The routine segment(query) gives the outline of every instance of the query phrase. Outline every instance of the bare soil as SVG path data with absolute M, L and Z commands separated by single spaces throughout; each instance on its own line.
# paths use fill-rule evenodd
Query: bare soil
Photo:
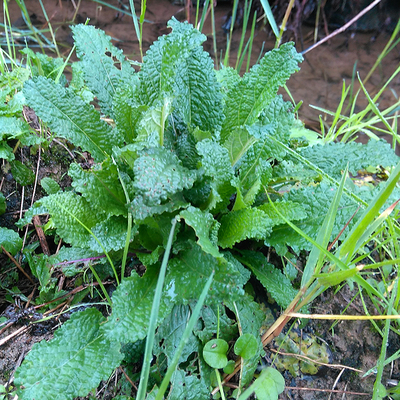
M 342 322 L 332 327 L 332 321 L 310 321 L 304 329 L 299 331 L 299 336 L 312 334 L 329 347 L 330 365 L 321 366 L 315 376 L 301 373 L 296 377 L 285 371 L 287 387 L 280 399 L 367 399 L 371 397 L 374 375 L 363 378 L 363 374 L 375 365 L 380 353 L 381 338 L 370 322 L 350 321 Z M 334 110 L 340 102 L 343 79 L 348 85 L 352 79 L 355 62 L 361 78 L 365 78 L 389 39 L 390 32 L 345 32 L 306 54 L 300 71 L 291 78 L 287 85 L 296 101 L 304 101 L 298 116 L 314 129 L 319 127 L 319 112 L 311 108 L 310 104 Z M 117 11 L 88 0 L 83 0 L 77 13 L 71 0 L 48 0 L 43 2 L 61 47 L 64 56 L 70 51 L 72 40 L 69 27 L 76 12 L 75 22 L 83 22 L 87 19 L 114 38 L 114 44 L 123 49 L 128 58 L 139 59 L 139 48 L 131 18 Z M 34 332 L 30 329 L 0 345 L 0 385 L 12 379 L 13 373 L 33 344 L 42 339 L 48 340 L 54 327 L 50 326 L 42 331 Z M 150 22 L 144 25 L 144 49 L 148 48 L 157 37 L 168 32 L 166 24 L 172 15 L 180 19 L 186 18 L 183 6 L 173 4 L 168 0 L 148 0 L 146 17 Z M 65 173 L 72 159 L 65 147 L 54 142 L 41 158 L 23 152 L 17 156 L 29 160 L 35 167 L 39 161 L 39 178 L 50 176 L 62 184 L 67 184 Z M 354 294 L 345 286 L 338 293 L 326 292 L 312 307 L 310 311 L 321 314 L 340 314 L 349 304 L 348 314 L 363 315 L 364 311 L 359 297 L 351 303 Z M 19 217 L 18 210 L 30 208 L 33 193 L 29 192 L 22 194 L 21 189 L 6 173 L 0 172 L 3 193 L 9 196 L 7 214 L 0 222 L 11 226 Z M 367 89 L 374 96 L 399 65 L 400 49 L 399 44 L 377 69 L 368 82 Z M 270 32 L 260 24 L 253 45 L 253 64 L 262 50 L 267 51 L 274 47 L 274 40 Z M 220 3 L 216 9 L 216 20 L 218 44 L 220 49 L 224 49 L 226 36 L 221 27 L 225 21 L 230 9 L 229 3 Z M 380 100 L 379 106 L 381 110 L 394 103 L 400 92 L 400 76 L 396 77 Z M 37 0 L 24 0 L 28 10 L 37 25 L 44 27 L 46 22 Z M 397 361 L 385 369 L 384 380 L 400 379 L 400 369 Z M 19 8 L 12 0 L 9 4 L 12 22 L 21 24 Z M 24 320 L 20 319 L 10 327 L 0 334 L 0 341 L 25 324 Z M 304 48 L 312 45 L 313 27 L 303 27 Z M 10 304 L 6 299 L 7 292 L 0 289 L 0 316 L 4 315 Z M 27 297 L 32 291 L 31 283 L 21 276 L 18 286 Z M 397 336 L 391 334 L 389 343 L 388 356 L 397 351 L 400 344 Z M 232 59 L 238 49 L 240 37 L 236 31 L 232 46 Z M 266 352 L 266 363 L 274 357 L 274 347 Z M 212 43 L 210 39 L 205 43 L 205 47 L 213 56 Z M 109 0 L 109 4 L 119 7 L 118 0 Z M 367 100 L 360 98 L 359 107 L 365 106 Z M 370 314 L 375 314 L 373 306 L 368 304 Z M 211 33 L 211 27 L 206 25 L 205 33 Z M 112 398 L 111 394 L 103 398 Z M 42 195 L 38 192 L 36 198 Z M 298 50 L 302 50 L 299 43 Z

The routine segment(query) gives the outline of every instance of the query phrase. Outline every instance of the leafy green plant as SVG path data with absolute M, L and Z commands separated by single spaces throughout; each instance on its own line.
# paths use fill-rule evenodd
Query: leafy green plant
M 72 190 L 52 190 L 47 180 L 42 184 L 51 191 L 26 213 L 20 225 L 27 224 L 34 215 L 49 214 L 51 226 L 68 246 L 61 249 L 65 262 L 82 252 L 94 257 L 106 256 L 107 265 L 101 272 L 92 264 L 89 269 L 113 311 L 105 318 L 94 307 L 77 313 L 58 331 L 52 341 L 35 346 L 17 371 L 15 381 L 20 399 L 67 399 L 86 394 L 121 363 L 129 363 L 127 347 L 131 347 L 135 357 L 141 357 L 146 336 L 145 371 L 141 378 L 140 399 L 154 387 L 148 398 L 161 398 L 171 381 L 169 398 L 180 398 L 188 393 L 198 393 L 198 399 L 210 392 L 212 366 L 219 368 L 226 366 L 206 359 L 213 348 L 215 335 L 221 331 L 221 341 L 236 341 L 235 352 L 241 357 L 241 385 L 246 388 L 251 382 L 263 350 L 259 332 L 265 316 L 259 305 L 245 287 L 252 273 L 282 308 L 288 307 L 310 288 L 312 297 L 318 291 L 305 279 L 300 295 L 288 277 L 268 261 L 260 250 L 267 244 L 273 246 L 280 255 L 288 254 L 288 245 L 296 251 L 326 248 L 327 244 L 342 232 L 351 234 L 361 226 L 357 215 L 352 218 L 361 201 L 366 205 L 373 194 L 359 189 L 347 179 L 346 160 L 337 160 L 335 151 L 322 154 L 317 147 L 292 147 L 291 130 L 297 125 L 292 105 L 276 93 L 303 60 L 290 42 L 268 53 L 243 78 L 230 66 L 215 72 L 212 60 L 201 46 L 206 38 L 189 24 L 172 20 L 168 23 L 173 32 L 154 43 L 143 58 L 140 71 L 136 72 L 107 35 L 91 26 L 78 25 L 72 28 L 79 61 L 73 68 L 75 85 L 38 75 L 24 84 L 23 93 L 27 103 L 55 135 L 64 138 L 93 157 L 94 166 L 88 170 L 71 163 Z M 276 398 L 283 389 L 283 377 L 275 370 L 268 367 L 241 396 L 254 391 L 259 398 Z M 143 276 L 134 270 L 128 278 L 125 273 L 129 257 L 134 254 L 147 269 Z M 184 344 L 180 346 L 180 333 L 194 309 L 200 315 L 199 322 L 186 331 Z M 378 154 L 384 149 L 392 167 L 399 160 L 390 149 L 377 141 L 369 144 Z M 371 165 L 363 146 L 351 171 Z M 102 283 L 102 278 L 112 275 L 118 285 L 111 297 Z M 307 267 L 306 276 L 321 272 L 322 257 L 314 252 L 311 259 L 321 268 Z M 377 209 L 361 220 L 366 227 L 387 199 L 385 194 Z M 197 300 L 205 297 L 204 289 L 211 284 L 203 307 L 196 308 Z M 334 149 L 338 152 L 348 147 L 351 160 L 355 151 L 350 143 Z M 236 315 L 241 327 L 227 315 L 225 307 Z M 150 366 L 151 353 L 155 356 L 157 369 Z M 342 267 L 347 260 L 341 258 L 336 264 Z M 171 232 L 171 221 L 178 225 Z

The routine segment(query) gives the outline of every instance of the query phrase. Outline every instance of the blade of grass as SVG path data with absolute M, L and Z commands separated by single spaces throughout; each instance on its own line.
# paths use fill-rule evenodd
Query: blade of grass
M 43 5 L 42 0 L 39 0 L 40 6 L 41 4 L 42 11 L 46 20 L 48 26 L 52 39 L 52 41 L 56 51 L 58 57 L 60 57 L 60 54 L 56 40 L 52 27 L 51 23 L 49 19 L 46 11 L 44 6 Z
M 211 4 L 210 9 L 211 7 L 211 21 L 212 29 L 213 45 L 215 61 L 215 65 L 217 70 L 219 69 L 218 57 L 218 53 L 216 37 L 215 21 L 214 8 L 214 1 L 212 1 Z
M 385 322 L 384 332 L 383 333 L 383 337 L 380 356 L 377 365 L 377 369 L 376 378 L 374 383 L 373 394 L 372 400 L 378 400 L 382 398 L 381 396 L 382 386 L 384 387 L 381 382 L 383 375 L 383 370 L 385 365 L 386 351 L 387 351 L 389 335 L 391 320 L 387 319 Z M 392 305 L 397 291 L 393 289 L 389 305 L 387 312 L 391 316 L 393 313 Z
M 129 0 L 130 7 L 131 9 L 131 13 L 135 30 L 136 35 L 140 45 L 142 41 L 141 37 L 141 33 L 138 22 L 138 18 L 137 18 L 135 10 L 134 2 L 133 0 Z
M 390 176 L 386 183 L 372 201 L 368 207 L 342 243 L 337 252 L 338 256 L 342 259 L 352 257 L 355 251 L 356 245 L 359 239 L 375 218 L 379 213 L 380 210 L 394 189 L 400 178 L 400 162 L 398 164 Z
M 377 67 L 382 61 L 398 43 L 400 41 L 400 37 L 395 43 L 393 43 L 396 37 L 400 30 L 400 18 L 388 42 L 378 57 L 375 63 L 367 75 L 363 82 L 364 86 L 365 85 Z
M 176 218 L 173 218 L 172 224 L 160 271 L 153 301 L 149 322 L 148 330 L 142 369 L 140 379 L 138 390 L 136 397 L 137 400 L 144 400 L 146 396 L 148 382 L 150 371 L 156 326 L 164 281 L 170 252 L 172 245 L 175 227 L 177 222 Z
M 229 34 L 227 36 L 227 43 L 225 55 L 224 60 L 224 66 L 227 67 L 229 66 L 230 49 L 234 26 L 235 25 L 237 12 L 239 2 L 238 0 L 234 0 L 232 11 L 231 22 Z
M 275 48 L 278 48 L 280 45 L 284 31 L 292 9 L 293 9 L 294 4 L 294 0 L 290 0 L 290 1 L 287 7 L 283 20 L 281 24 L 280 30 L 278 35 L 276 35 L 277 40 L 276 38 Z
M 237 54 L 237 58 L 235 66 L 235 68 L 238 72 L 240 71 L 238 68 L 239 62 L 241 58 L 243 46 L 244 44 L 247 27 L 248 22 L 252 3 L 252 0 L 245 0 L 242 29 L 240 42 Z
M 279 34 L 279 30 L 278 28 L 274 17 L 268 1 L 266 0 L 260 0 L 260 2 L 262 6 L 266 17 L 269 23 L 276 38 L 278 38 Z
M 208 10 L 207 12 L 209 6 L 210 0 L 206 0 L 203 6 L 203 9 L 202 13 L 201 18 L 197 26 L 197 29 L 201 32 L 202 32 L 203 28 L 208 12 Z
M 7 0 L 3 0 L 3 10 L 4 20 L 7 25 L 5 27 L 5 33 L 8 52 L 9 56 L 13 57 L 11 58 L 15 60 L 16 60 L 16 54 L 14 41 L 12 31 L 12 25 L 10 19 Z M 10 42 L 9 32 L 10 31 L 11 40 Z
M 161 400 L 166 390 L 171 379 L 172 375 L 176 368 L 178 364 L 180 356 L 185 346 L 188 342 L 191 334 L 197 321 L 206 298 L 207 294 L 212 282 L 215 272 L 213 271 L 205 285 L 193 312 L 188 322 L 179 344 L 169 367 L 157 393 L 155 400 Z
M 248 45 L 249 43 L 248 50 L 248 54 L 246 68 L 246 72 L 248 72 L 250 68 L 251 59 L 253 42 L 254 40 L 255 29 L 257 18 L 257 14 L 255 11 L 253 18 L 252 26 L 249 40 Z M 241 64 L 240 67 L 241 69 Z

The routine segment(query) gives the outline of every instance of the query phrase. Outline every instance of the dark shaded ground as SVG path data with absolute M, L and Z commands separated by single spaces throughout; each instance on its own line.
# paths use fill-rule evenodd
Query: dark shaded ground
M 380 352 L 381 338 L 369 322 L 351 321 L 341 322 L 332 328 L 332 321 L 310 321 L 303 331 L 296 331 L 299 338 L 312 335 L 321 343 L 325 343 L 330 359 L 329 364 L 342 365 L 336 367 L 322 366 L 315 376 L 302 373 L 296 378 L 285 371 L 287 388 L 280 399 L 369 399 L 375 376 L 362 378 L 363 373 L 345 368 L 350 367 L 365 372 L 374 366 Z M 310 126 L 319 127 L 318 112 L 307 106 L 311 104 L 334 110 L 339 103 L 343 79 L 350 83 L 355 61 L 361 77 L 365 77 L 389 38 L 388 32 L 353 33 L 340 35 L 306 55 L 301 71 L 293 76 L 288 84 L 296 102 L 303 100 L 304 104 L 300 111 L 300 118 Z M 82 1 L 76 17 L 77 23 L 88 19 L 116 39 L 115 44 L 123 49 L 129 58 L 139 59 L 138 44 L 131 19 L 115 11 L 90 1 Z M 34 343 L 43 339 L 49 339 L 57 325 L 53 324 L 36 330 L 31 328 L 0 345 L 0 383 L 5 383 L 11 378 L 16 368 Z M 26 149 L 17 155 L 19 159 L 23 159 L 35 170 L 39 161 L 39 180 L 48 175 L 63 185 L 68 184 L 68 178 L 65 174 L 71 161 L 85 162 L 85 159 L 74 160 L 66 147 L 54 142 L 48 150 L 44 151 L 40 158 L 30 155 Z M 167 33 L 166 23 L 173 14 L 182 19 L 185 14 L 182 6 L 172 4 L 167 0 L 149 0 L 146 17 L 152 22 L 144 25 L 144 48 L 148 47 L 159 35 Z M 19 209 L 28 209 L 32 201 L 32 191 L 23 192 L 13 179 L 3 171 L 0 175 L 2 192 L 9 198 L 7 212 L 1 220 L 2 226 L 12 226 L 19 218 Z M 56 32 L 57 38 L 64 46 L 62 50 L 64 55 L 68 54 L 71 38 L 68 26 L 75 12 L 72 1 L 43 1 Z M 310 311 L 319 314 L 341 314 L 354 295 L 346 286 L 335 294 L 328 292 L 315 302 Z M 366 88 L 374 95 L 399 65 L 400 49 L 398 45 L 373 75 Z M 270 33 L 260 28 L 257 33 L 253 47 L 253 63 L 263 47 L 265 51 L 274 47 L 274 41 Z M 220 49 L 225 47 L 225 34 L 221 28 L 229 11 L 229 4 L 225 3 L 217 6 L 216 13 L 217 35 Z M 386 108 L 395 101 L 395 96 L 400 93 L 400 79 L 398 76 L 391 84 L 392 91 L 386 91 L 380 102 L 380 109 Z M 36 0 L 25 0 L 29 12 L 37 16 L 36 20 L 39 25 L 46 24 Z M 385 369 L 384 380 L 400 378 L 399 366 L 397 362 Z M 17 285 L 26 297 L 32 293 L 32 284 L 22 276 Z M 26 321 L 22 319 L 0 334 L 0 341 L 12 334 L 15 330 L 24 326 Z M 348 308 L 348 314 L 364 314 L 361 302 L 358 297 Z M 398 350 L 400 344 L 397 336 L 391 333 L 388 357 Z M 10 304 L 5 298 L 10 293 L 0 289 L 0 316 Z M 304 45 L 310 47 L 313 29 L 305 27 L 303 31 Z M 18 22 L 19 12 L 16 2 L 9 2 L 13 22 Z M 15 275 L 17 269 L 1 254 L 0 262 L 8 264 Z M 240 35 L 236 33 L 233 42 L 233 52 L 237 51 Z M 275 355 L 269 349 L 265 359 L 268 363 Z M 2 283 L 11 272 L 7 270 L 1 273 Z M 211 40 L 204 47 L 213 54 Z M 108 2 L 118 6 L 118 0 Z M 39 188 L 35 198 L 42 195 Z M 211 32 L 211 27 L 206 27 L 205 32 Z M 18 303 L 18 295 L 12 298 Z M 371 305 L 370 313 L 375 314 Z M 113 398 L 110 394 L 103 398 Z M 366 104 L 361 101 L 360 107 Z

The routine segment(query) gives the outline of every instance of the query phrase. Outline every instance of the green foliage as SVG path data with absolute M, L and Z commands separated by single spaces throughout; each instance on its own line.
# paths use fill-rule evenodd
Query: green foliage
M 4 197 L 3 193 L 0 192 L 0 215 L 4 214 L 6 210 L 7 206 L 5 197 Z
M 234 350 L 235 354 L 240 356 L 245 359 L 249 359 L 254 357 L 257 353 L 258 348 L 258 344 L 257 340 L 255 336 L 249 333 L 247 333 L 239 337 L 234 346 Z
M 221 339 L 213 339 L 206 343 L 203 349 L 203 356 L 206 362 L 213 368 L 219 369 L 223 368 L 227 365 L 228 361 L 227 356 L 228 348 L 229 348 L 228 344 L 225 340 Z
M 17 386 L 23 385 L 24 389 L 17 392 L 20 399 L 31 400 L 39 398 L 44 400 L 57 398 L 63 400 L 86 395 L 90 390 L 98 385 L 102 379 L 106 379 L 122 360 L 122 355 L 120 351 L 120 343 L 114 339 L 110 339 L 100 332 L 100 326 L 106 320 L 97 309 L 90 308 L 82 312 L 73 314 L 70 320 L 63 325 L 54 335 L 54 339 L 50 342 L 43 341 L 35 345 L 31 352 L 25 357 L 24 368 L 19 368 L 14 380 Z
M 95 163 L 89 170 L 72 163 L 68 173 L 72 180 L 71 188 L 61 189 L 57 183 L 45 177 L 41 182 L 47 194 L 28 210 L 18 226 L 27 225 L 35 214 L 50 214 L 50 221 L 45 228 L 71 247 L 63 247 L 58 255 L 50 258 L 30 256 L 32 271 L 41 283 L 41 296 L 54 296 L 56 289 L 46 262 L 71 262 L 71 268 L 60 266 L 67 276 L 74 276 L 82 270 L 99 284 L 112 310 L 107 319 L 94 309 L 75 314 L 56 334 L 53 341 L 36 345 L 17 372 L 18 393 L 20 400 L 38 398 L 71 398 L 85 395 L 119 365 L 123 357 L 119 350 L 121 344 L 132 353 L 125 359 L 137 360 L 142 357 L 144 340 L 148 334 L 145 354 L 150 380 L 142 380 L 139 399 L 155 385 L 148 398 L 162 398 L 169 379 L 173 385 L 168 398 L 207 398 L 211 382 L 211 368 L 228 368 L 228 342 L 232 341 L 235 354 L 242 357 L 241 385 L 250 386 L 264 349 L 259 334 L 266 315 L 251 295 L 252 275 L 279 306 L 287 307 L 297 294 L 288 278 L 264 256 L 265 245 L 274 247 L 278 254 L 286 254 L 286 245 L 297 251 L 313 247 L 305 237 L 294 230 L 292 221 L 312 239 L 316 238 L 335 194 L 335 181 L 348 162 L 341 155 L 350 151 L 351 171 L 377 164 L 387 148 L 378 142 L 365 146 L 352 144 L 292 148 L 291 133 L 297 123 L 292 105 L 276 93 L 303 60 L 290 42 L 266 54 L 244 77 L 228 67 L 216 72 L 210 56 L 201 48 L 206 37 L 191 26 L 173 19 L 168 23 L 173 32 L 155 41 L 144 58 L 140 71 L 136 72 L 107 35 L 91 26 L 78 25 L 72 28 L 80 62 L 72 64 L 73 78 L 70 85 L 53 81 L 59 62 L 36 57 L 47 72 L 24 83 L 23 91 L 26 101 L 55 136 L 63 137 L 93 157 Z M 283 378 L 275 369 L 267 368 L 249 388 L 260 398 L 276 399 L 283 389 Z M 349 184 L 334 221 L 331 240 L 340 232 L 358 207 Z M 0 139 L 19 138 L 23 141 L 29 129 L 13 115 L 0 114 L 5 122 Z M 14 231 L 0 230 L 1 242 L 15 253 L 21 248 Z M 101 281 L 113 272 L 118 284 L 111 299 Z M 384 160 L 390 168 L 398 159 L 393 154 Z M 31 178 L 19 172 L 20 184 L 29 183 Z M 146 270 L 136 269 L 138 259 Z M 171 234 L 171 220 L 178 226 Z M 3 152 L 11 160 L 10 148 Z M 128 264 L 132 275 L 125 277 Z M 357 214 L 345 232 L 357 221 Z M 95 97 L 98 108 L 90 104 Z M 298 160 L 309 164 L 307 170 Z M 210 288 L 205 301 L 205 289 Z
M 15 255 L 22 247 L 22 240 L 19 236 L 18 233 L 6 228 L 0 227 L 0 246 L 4 247 L 4 249 L 13 255 Z
M 313 163 L 333 177 L 340 180 L 343 167 L 348 163 L 349 172 L 355 176 L 359 170 L 364 170 L 370 167 L 391 167 L 397 164 L 400 160 L 387 142 L 382 140 L 371 140 L 365 145 L 356 142 L 344 143 L 329 143 L 323 146 L 317 145 L 305 148 L 301 150 L 301 154 Z
M 11 164 L 11 172 L 16 182 L 23 186 L 29 185 L 33 183 L 35 179 L 35 175 L 34 174 L 31 170 L 18 160 L 14 160 Z

